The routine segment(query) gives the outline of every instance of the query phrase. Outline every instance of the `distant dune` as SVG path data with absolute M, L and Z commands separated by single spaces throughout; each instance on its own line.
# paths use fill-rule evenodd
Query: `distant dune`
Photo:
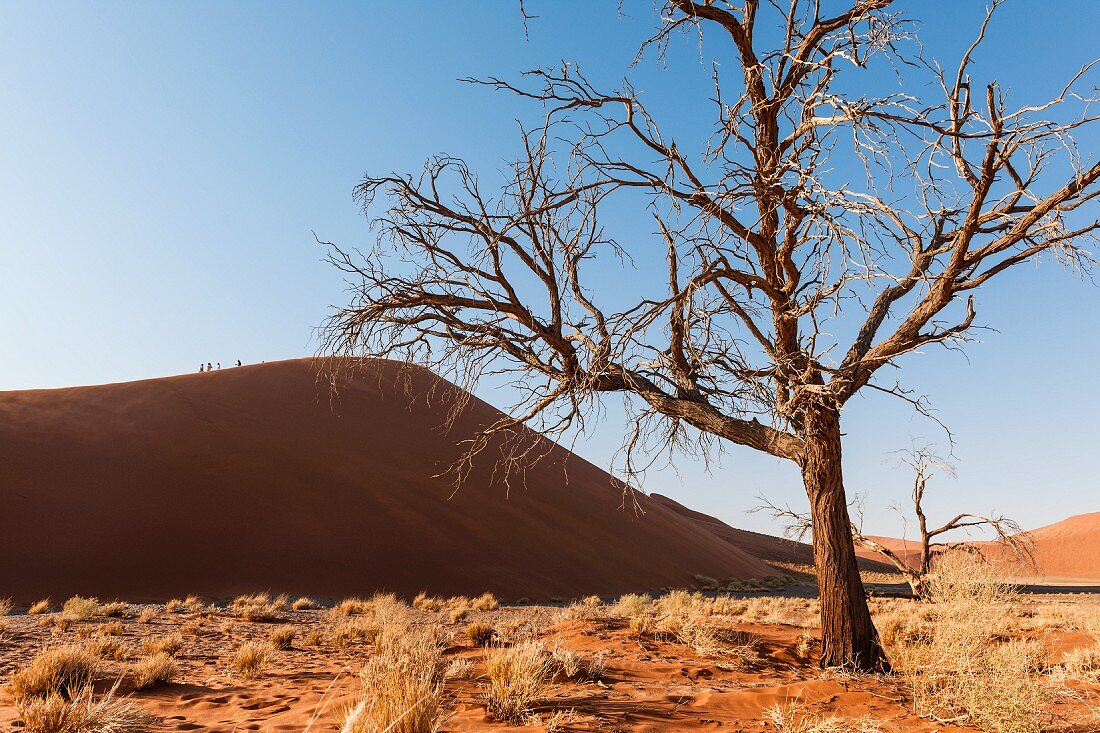
M 1068 517 L 1064 520 L 1029 532 L 1034 542 L 1034 558 L 1036 567 L 1034 571 L 1022 570 L 1021 574 L 1028 575 L 1035 574 L 1044 579 L 1052 581 L 1081 580 L 1100 581 L 1100 511 Z
M 717 537 L 765 561 L 800 564 L 813 564 L 813 549 L 810 544 L 741 529 L 735 528 L 716 518 L 688 508 L 668 497 L 658 494 L 652 494 L 651 498 L 677 513 L 693 521 L 699 526 Z M 857 561 L 860 567 L 866 570 L 885 572 L 893 571 L 893 567 L 879 560 L 877 555 L 857 549 Z
M 609 594 L 690 584 L 695 572 L 722 579 L 760 577 L 773 572 L 766 564 L 657 501 L 636 494 L 642 513 L 624 507 L 623 488 L 605 472 L 558 446 L 507 491 L 489 456 L 482 458 L 454 497 L 450 481 L 435 477 L 459 455 L 456 443 L 501 414 L 482 401 L 473 399 L 448 433 L 440 427 L 448 401 L 427 391 L 448 384 L 423 369 L 403 370 L 394 362 L 368 362 L 339 381 L 337 397 L 317 377 L 321 362 L 305 359 L 113 385 L 0 393 L 0 485 L 5 493 L 0 521 L 0 595 L 25 600 L 47 595 L 60 599 L 77 593 L 132 600 L 153 600 L 190 593 L 216 597 L 261 590 L 338 597 L 384 589 L 410 595 L 422 589 L 449 595 L 492 591 L 509 598 Z

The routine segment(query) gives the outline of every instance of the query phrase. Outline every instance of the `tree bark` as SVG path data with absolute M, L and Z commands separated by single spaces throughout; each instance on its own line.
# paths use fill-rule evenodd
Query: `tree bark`
M 889 671 L 889 664 L 872 621 L 857 564 L 843 483 L 839 411 L 829 408 L 815 408 L 807 412 L 804 428 L 805 456 L 802 466 L 804 484 L 810 502 L 813 527 L 813 549 L 819 588 L 822 639 L 820 663 L 824 667 L 839 667 L 862 672 Z

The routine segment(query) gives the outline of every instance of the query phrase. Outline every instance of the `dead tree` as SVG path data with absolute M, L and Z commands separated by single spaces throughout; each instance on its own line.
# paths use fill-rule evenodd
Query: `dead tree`
M 990 21 L 952 71 L 923 58 L 909 22 L 885 0 L 858 0 L 828 16 L 814 0 L 779 3 L 670 0 L 661 6 L 660 27 L 639 52 L 661 54 L 682 35 L 715 61 L 699 66 L 711 81 L 712 120 L 702 120 L 690 141 L 669 134 L 628 81 L 608 91 L 570 64 L 530 71 L 519 82 L 493 78 L 479 83 L 539 104 L 538 124 L 520 129 L 520 151 L 500 187 L 486 187 L 459 157 L 434 157 L 419 175 L 367 176 L 356 190 L 365 212 L 381 233 L 374 250 L 362 253 L 333 248 L 331 259 L 348 274 L 352 302 L 336 311 L 325 329 L 325 353 L 399 357 L 436 369 L 466 387 L 485 375 L 514 375 L 520 398 L 509 419 L 489 427 L 469 448 L 471 457 L 524 422 L 554 435 L 578 428 L 612 394 L 634 411 L 625 464 L 665 447 L 706 455 L 724 440 L 796 463 L 810 503 L 821 602 L 822 664 L 867 670 L 887 668 L 857 570 L 842 474 L 841 410 L 862 389 L 882 390 L 925 405 L 880 374 L 923 347 L 964 343 L 976 319 L 973 292 L 1015 266 L 1049 254 L 1069 264 L 1089 265 L 1079 241 L 1100 227 L 1085 206 L 1099 194 L 1100 167 L 1074 147 L 1072 133 L 1095 119 L 1080 93 L 1087 66 L 1049 101 L 1012 106 L 998 82 L 971 79 L 972 61 Z M 617 237 L 603 225 L 653 221 L 651 237 Z M 904 75 L 904 86 L 884 90 L 874 68 Z
M 916 599 L 925 600 L 928 595 L 928 578 L 933 569 L 934 557 L 941 552 L 954 551 L 972 552 L 984 558 L 980 547 L 970 541 L 958 539 L 949 541 L 944 536 L 979 528 L 992 532 L 998 545 L 1018 562 L 1033 563 L 1033 542 L 1016 521 L 1002 515 L 987 516 L 971 513 L 959 513 L 939 527 L 929 528 L 923 504 L 928 481 L 934 476 L 933 469 L 937 466 L 953 474 L 952 467 L 940 459 L 927 447 L 920 447 L 902 452 L 902 462 L 913 469 L 914 479 L 911 497 L 913 512 L 916 518 L 920 538 L 913 541 L 916 557 L 912 559 L 906 545 L 900 552 L 864 534 L 861 523 L 852 522 L 851 531 L 855 544 L 875 552 L 891 564 L 904 577 Z M 813 523 L 810 515 L 793 510 L 789 505 L 781 507 L 760 496 L 762 504 L 756 508 L 770 513 L 785 523 L 785 535 L 800 541 L 812 533 Z

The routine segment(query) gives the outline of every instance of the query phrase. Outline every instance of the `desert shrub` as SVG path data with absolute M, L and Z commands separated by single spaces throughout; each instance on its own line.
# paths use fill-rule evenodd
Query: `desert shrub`
M 237 617 L 250 622 L 275 622 L 281 620 L 280 612 L 286 610 L 289 600 L 286 596 L 280 596 L 274 599 L 264 592 L 260 594 L 238 596 L 229 606 Z
M 605 666 L 605 656 L 602 652 L 590 657 L 570 650 L 561 645 L 560 639 L 550 651 L 550 663 L 553 674 L 564 679 L 585 682 L 597 681 L 603 677 Z
M 99 660 L 92 651 L 81 645 L 70 644 L 47 649 L 41 652 L 26 666 L 14 673 L 10 680 L 11 692 L 17 701 L 24 698 L 58 695 L 69 698 L 91 684 L 99 665 Z
M 0 617 L 8 615 L 11 611 L 13 607 L 12 599 L 8 598 L 0 598 Z
M 333 612 L 337 614 L 346 616 L 366 614 L 370 608 L 370 601 L 356 597 L 352 597 L 343 600 L 333 608 Z
M 53 627 L 55 632 L 63 632 L 67 631 L 72 627 L 73 621 L 72 617 L 61 614 L 55 614 L 43 618 L 44 625 Z
M 183 600 L 178 598 L 173 598 L 165 603 L 165 610 L 169 613 L 182 613 L 185 609 L 185 605 Z
M 178 633 L 174 633 L 157 638 L 145 640 L 142 644 L 142 650 L 144 654 L 152 656 L 163 653 L 169 656 L 176 656 L 182 648 L 184 643 L 182 635 Z
M 470 608 L 477 611 L 488 611 L 497 610 L 500 604 L 496 597 L 491 593 L 486 592 L 471 601 Z
M 119 601 L 115 601 L 103 605 L 100 611 L 101 615 L 108 617 L 121 617 L 125 616 L 127 608 L 127 604 Z
M 620 597 L 616 603 L 611 607 L 611 613 L 615 616 L 628 619 L 644 613 L 648 613 L 652 600 L 649 595 L 633 594 L 627 594 Z
M 142 623 L 147 624 L 152 622 L 158 615 L 156 608 L 145 608 L 138 614 L 138 620 Z
M 142 657 L 133 665 L 131 672 L 135 689 L 145 689 L 154 685 L 171 683 L 179 676 L 179 665 L 173 657 L 166 653 L 161 652 Z
M 160 720 L 125 698 L 115 698 L 114 689 L 97 699 L 89 685 L 69 700 L 57 694 L 51 694 L 43 698 L 31 698 L 23 700 L 17 705 L 25 733 L 144 733 L 158 728 Z
M 586 597 L 568 605 L 559 612 L 558 617 L 564 619 L 597 620 L 604 617 L 606 613 L 602 603 L 602 599 L 598 596 L 593 595 Z
M 314 647 L 320 646 L 325 642 L 326 636 L 324 632 L 318 629 L 311 629 L 303 638 L 302 642 L 305 646 Z
M 418 610 L 429 612 L 437 612 L 443 609 L 445 602 L 442 598 L 427 595 L 426 591 L 422 591 L 412 600 L 412 606 Z
M 705 590 L 717 590 L 719 587 L 719 583 L 717 579 L 707 576 L 699 574 L 693 575 L 693 578 L 697 584 Z
M 36 602 L 29 607 L 27 611 L 28 615 L 39 615 L 47 613 L 51 611 L 51 601 L 48 599 L 43 599 Z
M 75 619 L 84 619 L 89 618 L 99 613 L 100 609 L 100 604 L 97 598 L 89 598 L 78 596 L 74 596 L 66 601 L 63 605 L 62 611 L 65 616 Z
M 292 603 L 291 608 L 296 611 L 314 610 L 320 607 L 320 605 L 308 597 L 300 597 Z
M 96 634 L 103 636 L 118 636 L 122 634 L 124 629 L 123 624 L 118 621 L 114 621 L 110 622 L 102 623 L 96 628 Z
M 345 618 L 339 620 L 330 631 L 332 642 L 337 646 L 342 648 L 357 642 L 366 643 L 373 643 L 377 638 L 380 629 L 368 619 L 362 618 Z
M 268 642 L 277 649 L 284 650 L 290 649 L 296 634 L 295 626 L 285 625 L 273 629 L 268 635 Z
M 347 733 L 434 733 L 438 724 L 440 699 L 445 669 L 438 635 L 435 629 L 421 627 L 407 629 L 380 645 L 379 653 L 368 660 L 360 675 L 362 687 L 357 700 L 342 713 L 342 732 Z
M 232 671 L 241 679 L 250 680 L 260 677 L 268 665 L 275 650 L 269 642 L 246 642 L 240 645 L 232 657 L 230 665 Z
M 1094 644 L 1089 646 L 1076 648 L 1065 653 L 1062 663 L 1062 667 L 1068 677 L 1088 682 L 1100 682 L 1100 644 Z
M 553 670 L 549 655 L 541 642 L 529 641 L 511 647 L 486 649 L 486 671 L 489 681 L 487 696 L 487 709 L 498 719 L 516 724 L 522 723 L 531 712 L 532 705 L 543 697 Z
M 939 556 L 929 581 L 929 603 L 920 616 L 926 626 L 914 634 L 891 632 L 894 646 L 886 648 L 908 684 L 918 713 L 939 718 L 957 718 L 991 733 L 1038 733 L 1048 711 L 1052 690 L 1040 671 L 1043 653 L 1036 643 L 1004 642 L 1004 625 L 1011 617 L 1007 609 L 1016 596 L 1015 588 L 1003 581 L 996 567 L 968 553 L 958 552 Z
M 628 625 L 632 635 L 638 637 L 646 636 L 653 633 L 655 626 L 655 617 L 646 611 L 630 617 Z
M 107 636 L 94 639 L 86 644 L 86 648 L 98 658 L 103 659 L 111 659 L 119 662 L 127 657 L 127 650 L 125 646 L 117 637 L 111 636 Z
M 470 642 L 479 646 L 484 646 L 493 642 L 496 636 L 496 632 L 494 628 L 491 624 L 481 621 L 475 621 L 468 624 L 465 630 L 465 635 Z

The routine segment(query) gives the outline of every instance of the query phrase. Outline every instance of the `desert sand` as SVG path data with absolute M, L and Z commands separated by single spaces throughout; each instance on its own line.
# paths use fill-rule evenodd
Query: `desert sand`
M 709 600 L 697 597 L 691 603 L 706 605 L 706 625 L 715 634 L 699 642 L 671 632 L 633 631 L 628 612 L 592 599 L 563 608 L 542 606 L 468 610 L 468 599 L 443 600 L 443 608 L 403 609 L 413 628 L 438 627 L 448 670 L 441 700 L 441 731 L 518 730 L 543 731 L 800 730 L 926 733 L 979 730 L 916 715 L 905 678 L 823 671 L 814 665 L 816 608 L 813 600 L 772 597 Z M 27 665 L 36 652 L 66 643 L 98 648 L 102 657 L 95 687 L 101 693 L 118 682 L 117 693 L 163 719 L 166 730 L 335 730 L 359 690 L 358 673 L 376 651 L 375 644 L 341 631 L 363 619 L 334 609 L 293 610 L 279 601 L 265 600 L 279 609 L 257 621 L 234 607 L 214 607 L 193 599 L 186 604 L 132 605 L 63 622 L 67 614 L 11 615 L 0 651 L 0 679 Z M 486 650 L 465 631 L 473 622 L 493 628 L 492 646 L 502 648 L 534 640 L 558 658 L 564 652 L 578 664 L 577 672 L 554 671 L 532 706 L 526 725 L 513 725 L 486 712 Z M 1036 639 L 1053 665 L 1095 639 L 1080 626 L 1100 619 L 1097 603 L 1068 598 L 1036 600 L 1024 597 L 1004 615 L 1005 628 L 1019 639 Z M 1090 708 L 1100 690 L 1100 681 L 1071 681 L 1044 714 L 1049 730 L 1082 733 L 1096 729 Z M 233 652 L 246 642 L 264 642 L 276 629 L 295 630 L 285 649 L 271 650 L 269 662 L 250 680 L 232 667 Z M 172 680 L 135 690 L 133 666 L 151 646 L 167 641 L 178 668 Z M 890 620 L 914 615 L 909 601 L 876 601 L 873 607 L 883 629 L 891 629 Z M 8 686 L 0 689 L 0 724 L 10 725 L 20 718 Z M 785 725 L 829 721 L 840 727 L 798 728 L 777 725 L 776 712 L 792 715 Z

